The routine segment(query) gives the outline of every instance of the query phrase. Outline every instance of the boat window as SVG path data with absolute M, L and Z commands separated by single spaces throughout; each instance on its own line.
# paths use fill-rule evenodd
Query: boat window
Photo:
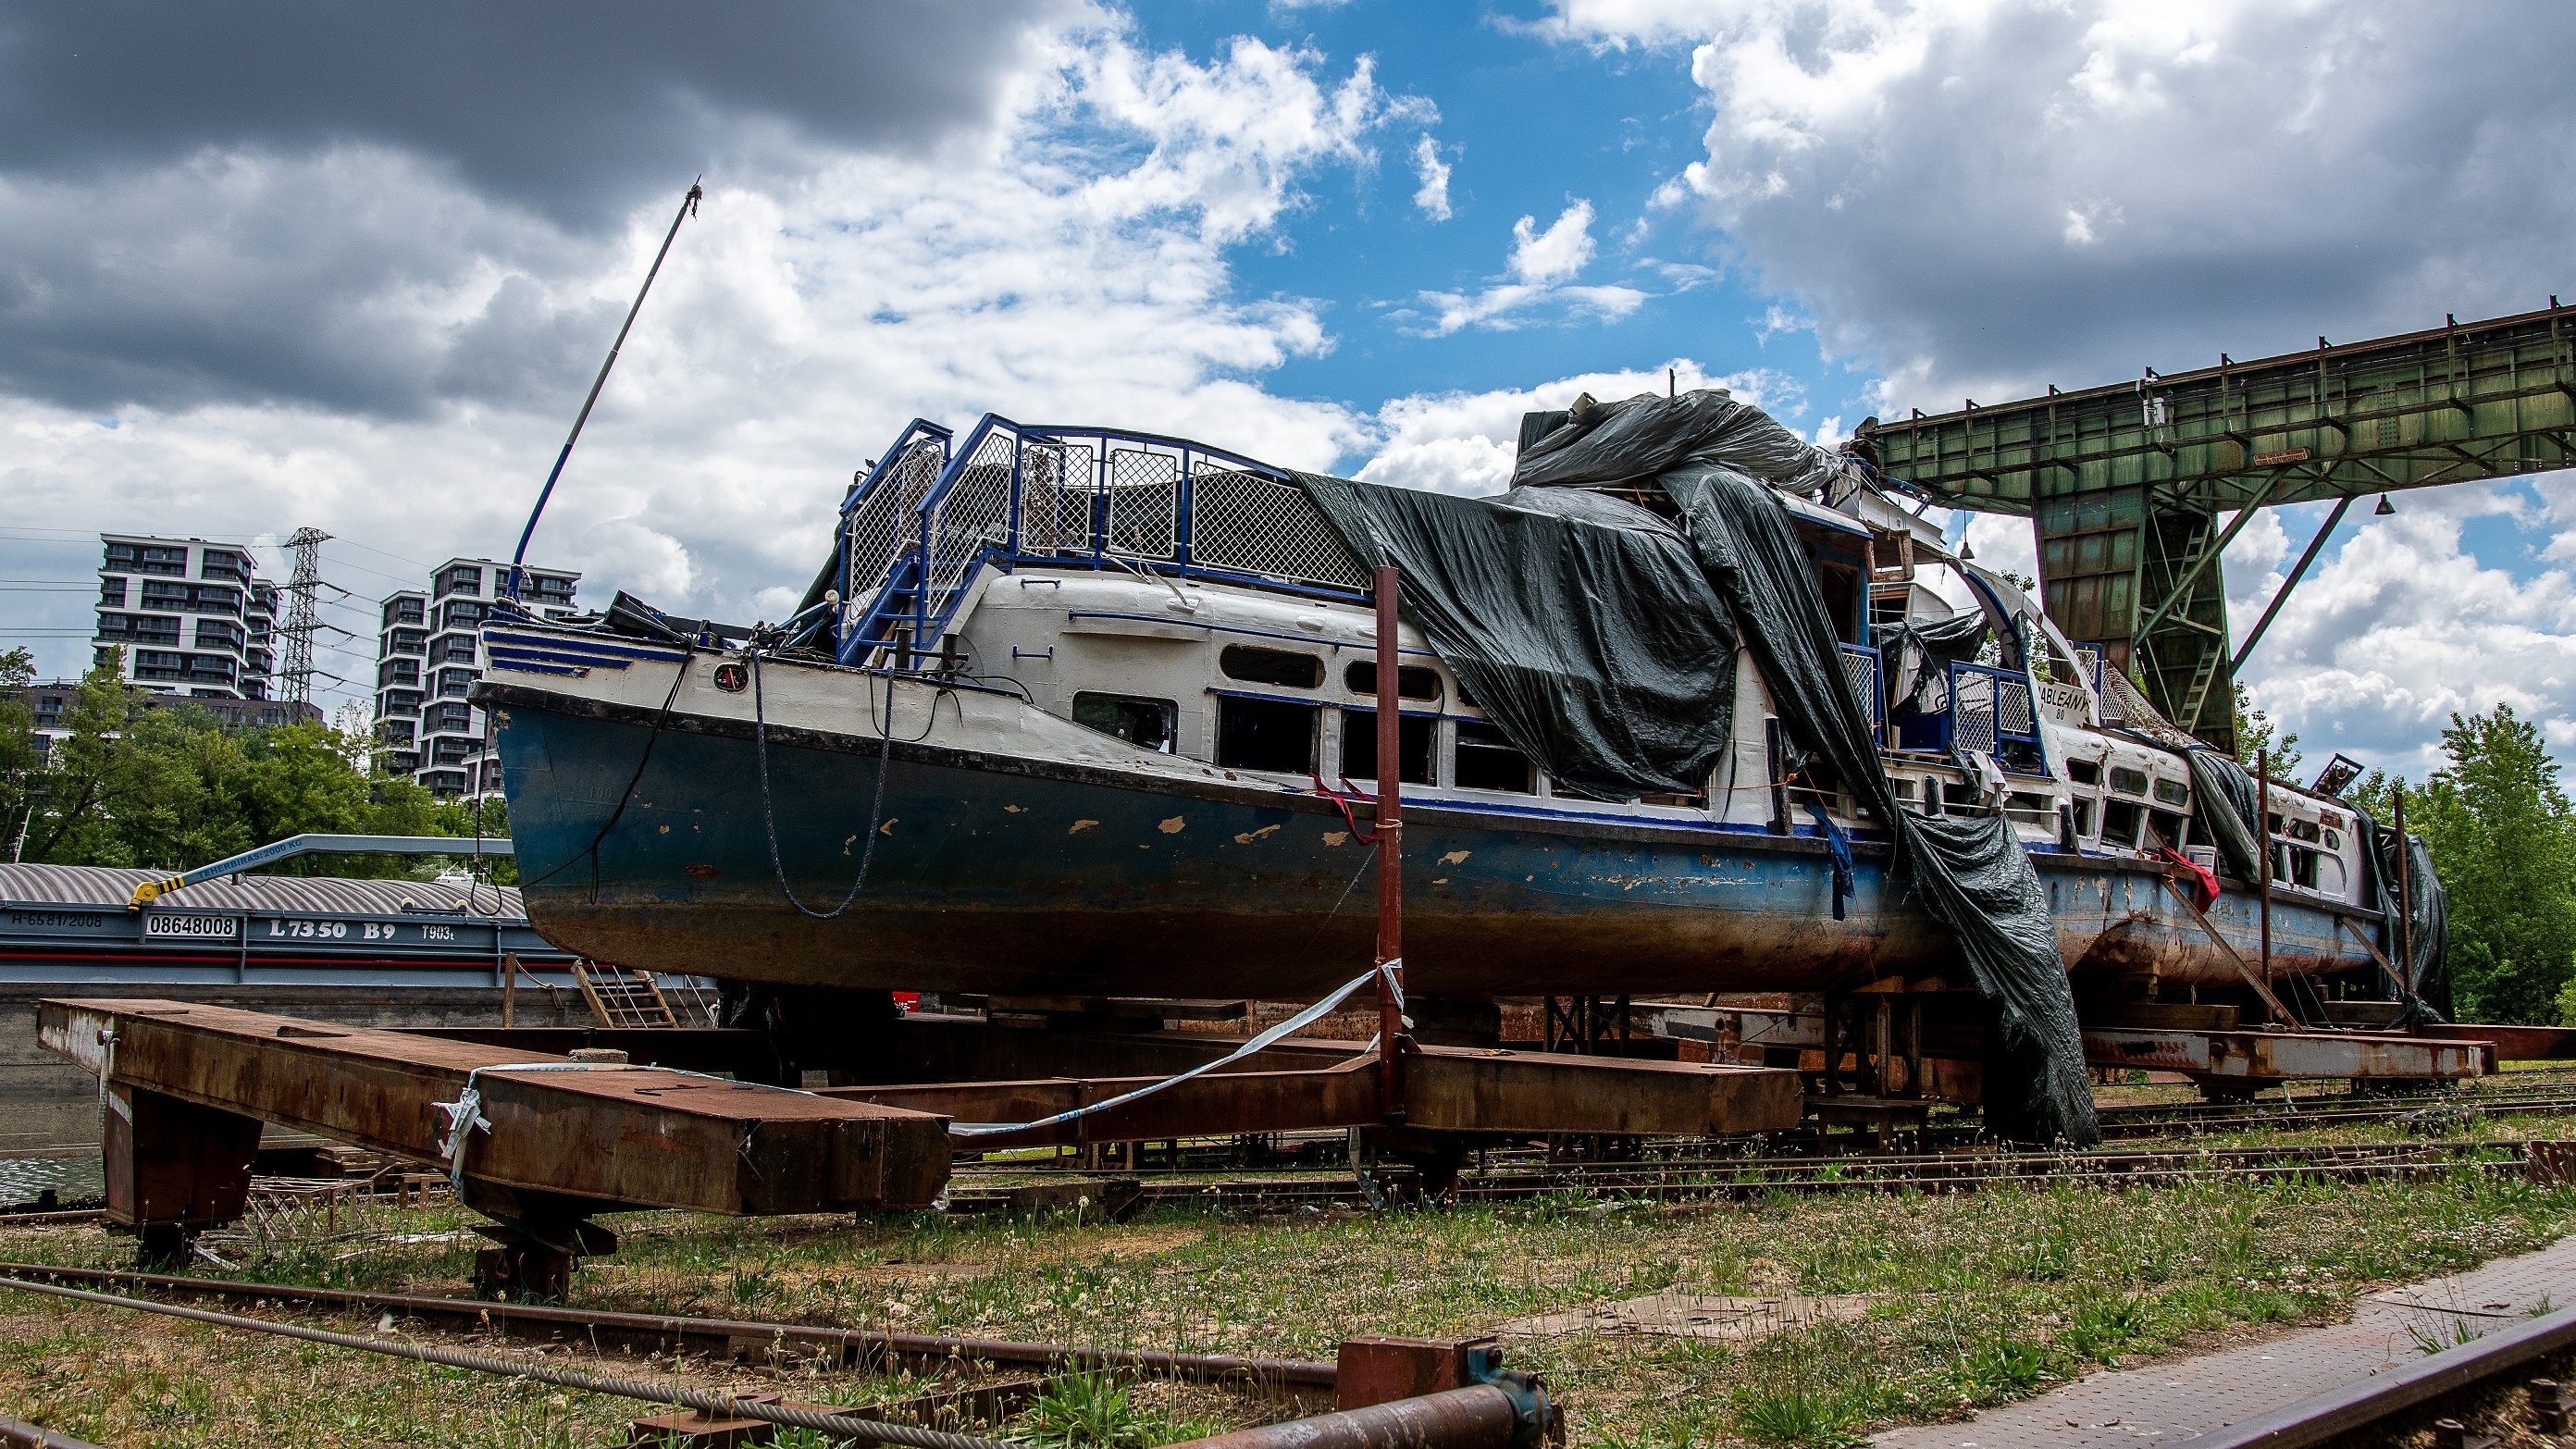
M 1476 721 L 1459 721 L 1457 727 L 1452 783 L 1461 788 L 1528 794 L 1535 793 L 1535 772 L 1532 760 L 1512 745 L 1494 725 Z
M 1321 685 L 1324 678 L 1323 660 L 1311 654 L 1245 645 L 1229 645 L 1220 652 L 1219 667 L 1227 677 L 1251 682 L 1301 688 L 1313 688 Z
M 1917 783 L 1912 777 L 1890 776 L 1887 783 L 1892 797 L 1901 802 L 1913 802 L 1917 797 Z
M 2342 843 L 2339 833 L 2331 827 L 2323 832 L 2325 845 L 2331 849 L 2340 850 Z
M 1377 779 L 1377 715 L 1375 711 L 1344 708 L 1339 711 L 1342 731 L 1340 772 L 1353 779 Z M 1426 785 L 1433 784 L 1432 761 L 1436 719 L 1424 716 L 1403 716 L 1398 719 L 1401 782 Z
M 2189 800 L 2189 788 L 2178 780 L 2163 778 L 2154 780 L 2153 791 L 2155 799 L 2163 803 L 2179 806 L 2186 805 Z
M 2147 843 L 2149 848 L 2162 847 L 2179 848 L 2186 840 L 2189 824 L 2188 816 L 2175 812 L 2151 809 L 2149 813 L 2150 837 Z
M 1318 707 L 1286 701 L 1218 696 L 1216 762 L 1220 767 L 1311 774 L 1315 769 Z
M 2148 793 L 2149 777 L 2145 771 L 2131 767 L 2114 765 L 2109 771 L 2110 786 L 2115 792 L 2142 797 Z
M 1081 692 L 1074 696 L 1072 714 L 1073 722 L 1157 752 L 1173 754 L 1177 732 L 1177 706 L 1175 701 L 1099 693 Z
M 2101 767 L 2098 761 L 2078 759 L 2070 759 L 2067 763 L 2069 778 L 2076 783 L 2087 784 L 2099 784 L 2101 779 Z
M 2074 833 L 2080 837 L 2089 838 L 2095 835 L 2095 814 L 2097 801 L 2090 797 L 2077 797 L 2072 801 L 2073 811 Z
M 2112 800 L 2105 802 L 2103 810 L 2103 824 L 2100 838 L 2103 844 L 2127 848 L 2135 848 L 2145 815 L 2144 807 L 2124 801 Z
M 1442 697 L 1441 678 L 1434 669 L 1424 666 L 1400 666 L 1398 670 L 1398 687 L 1400 698 L 1436 702 Z M 1345 669 L 1345 685 L 1351 693 L 1373 696 L 1376 692 L 1377 661 L 1369 659 L 1351 662 Z
M 2302 846 L 2289 847 L 2290 866 L 2288 878 L 2290 884 L 2314 890 L 2318 884 L 2318 852 Z
M 1973 811 L 1981 804 L 1979 790 L 1974 782 L 1943 782 L 1941 789 L 1941 796 L 1945 806 Z

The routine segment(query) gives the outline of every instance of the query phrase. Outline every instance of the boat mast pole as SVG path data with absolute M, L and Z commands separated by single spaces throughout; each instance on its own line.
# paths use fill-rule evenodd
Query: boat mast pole
M 1374 829 L 1379 841 L 1377 962 L 1384 972 L 1379 984 L 1380 1115 L 1401 1120 L 1405 1112 L 1398 1040 L 1404 1024 L 1398 996 L 1402 981 L 1401 847 L 1402 843 L 1398 605 L 1398 569 L 1380 565 L 1374 575 L 1377 652 L 1376 668 L 1377 794 Z
M 519 598 L 525 554 L 538 521 L 562 473 L 662 265 L 666 259 L 683 220 L 694 214 L 703 195 L 702 176 L 687 190 L 618 333 L 582 405 L 526 523 L 516 549 L 507 582 L 508 597 L 515 602 Z
M 2272 976 L 2272 863 L 2273 851 L 2269 820 L 2269 794 L 2268 749 L 2257 749 L 2258 808 L 2257 833 L 2260 854 L 2258 869 L 2260 935 L 2260 973 L 2267 988 Z

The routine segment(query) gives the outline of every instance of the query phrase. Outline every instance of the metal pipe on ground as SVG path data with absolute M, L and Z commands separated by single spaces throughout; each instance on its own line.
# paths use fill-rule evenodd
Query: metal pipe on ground
M 823 1352 L 937 1362 L 958 1359 L 1053 1369 L 1123 1369 L 1197 1381 L 1286 1388 L 1333 1388 L 1337 1366 L 1317 1361 L 1082 1347 L 856 1330 L 833 1326 L 683 1317 L 456 1298 L 383 1293 L 0 1261 L 0 1275 L 220 1298 L 384 1311 L 500 1329 L 524 1328 L 728 1354 L 750 1345 L 770 1345 L 773 1352 Z
M 1521 1440 L 1522 1413 L 1507 1390 L 1495 1384 L 1481 1383 L 1432 1394 L 1228 1433 L 1177 1445 L 1171 1449 L 1513 1449 Z
M 100 1449 L 88 1441 L 80 1440 L 57 1434 L 38 1426 L 7 1418 L 0 1418 L 0 1449 Z

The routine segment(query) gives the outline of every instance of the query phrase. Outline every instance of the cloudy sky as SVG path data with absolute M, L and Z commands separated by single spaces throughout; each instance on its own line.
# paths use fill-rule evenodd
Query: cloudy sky
M 707 184 L 539 534 L 533 556 L 683 611 L 772 618 L 813 573 L 846 480 L 916 413 L 963 426 L 983 411 L 1190 434 L 1280 463 L 1468 492 L 1499 485 L 1522 409 L 1682 380 L 1722 382 L 1827 442 L 1868 416 L 2165 370 L 2537 306 L 2576 287 L 2576 196 L 2551 178 L 2576 143 L 2575 8 L 2547 0 L 2454 8 L 2354 0 L 1629 0 L 872 4 L 459 3 L 435 8 L 244 3 L 11 7 L 0 18 L 0 632 L 61 672 L 85 662 L 99 528 L 272 540 L 306 523 L 332 531 L 324 573 L 355 597 L 325 613 L 360 636 L 322 662 L 361 684 L 372 674 L 373 600 L 452 554 L 505 554 L 682 189 Z M 2512 700 L 2576 763 L 2576 488 L 2561 476 L 2405 495 L 2393 520 L 2356 509 L 2249 669 L 2256 695 L 2307 737 L 2420 773 L 2447 713 Z M 2259 519 L 2227 558 L 2240 631 L 2323 509 Z M 1983 559 L 2028 560 L 2027 525 L 1987 518 L 1973 532 Z

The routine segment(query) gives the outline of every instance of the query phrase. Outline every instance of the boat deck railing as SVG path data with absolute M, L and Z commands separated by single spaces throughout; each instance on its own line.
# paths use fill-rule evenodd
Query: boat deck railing
M 1294 479 L 1283 470 L 1189 440 L 1103 428 L 1025 425 L 988 413 L 961 442 L 939 425 L 917 418 L 854 486 L 844 505 L 839 568 L 845 611 L 833 625 L 837 657 L 848 664 L 935 648 L 981 569 L 996 563 L 1063 563 L 1258 584 L 1333 597 L 1364 598 L 1368 575 Z

